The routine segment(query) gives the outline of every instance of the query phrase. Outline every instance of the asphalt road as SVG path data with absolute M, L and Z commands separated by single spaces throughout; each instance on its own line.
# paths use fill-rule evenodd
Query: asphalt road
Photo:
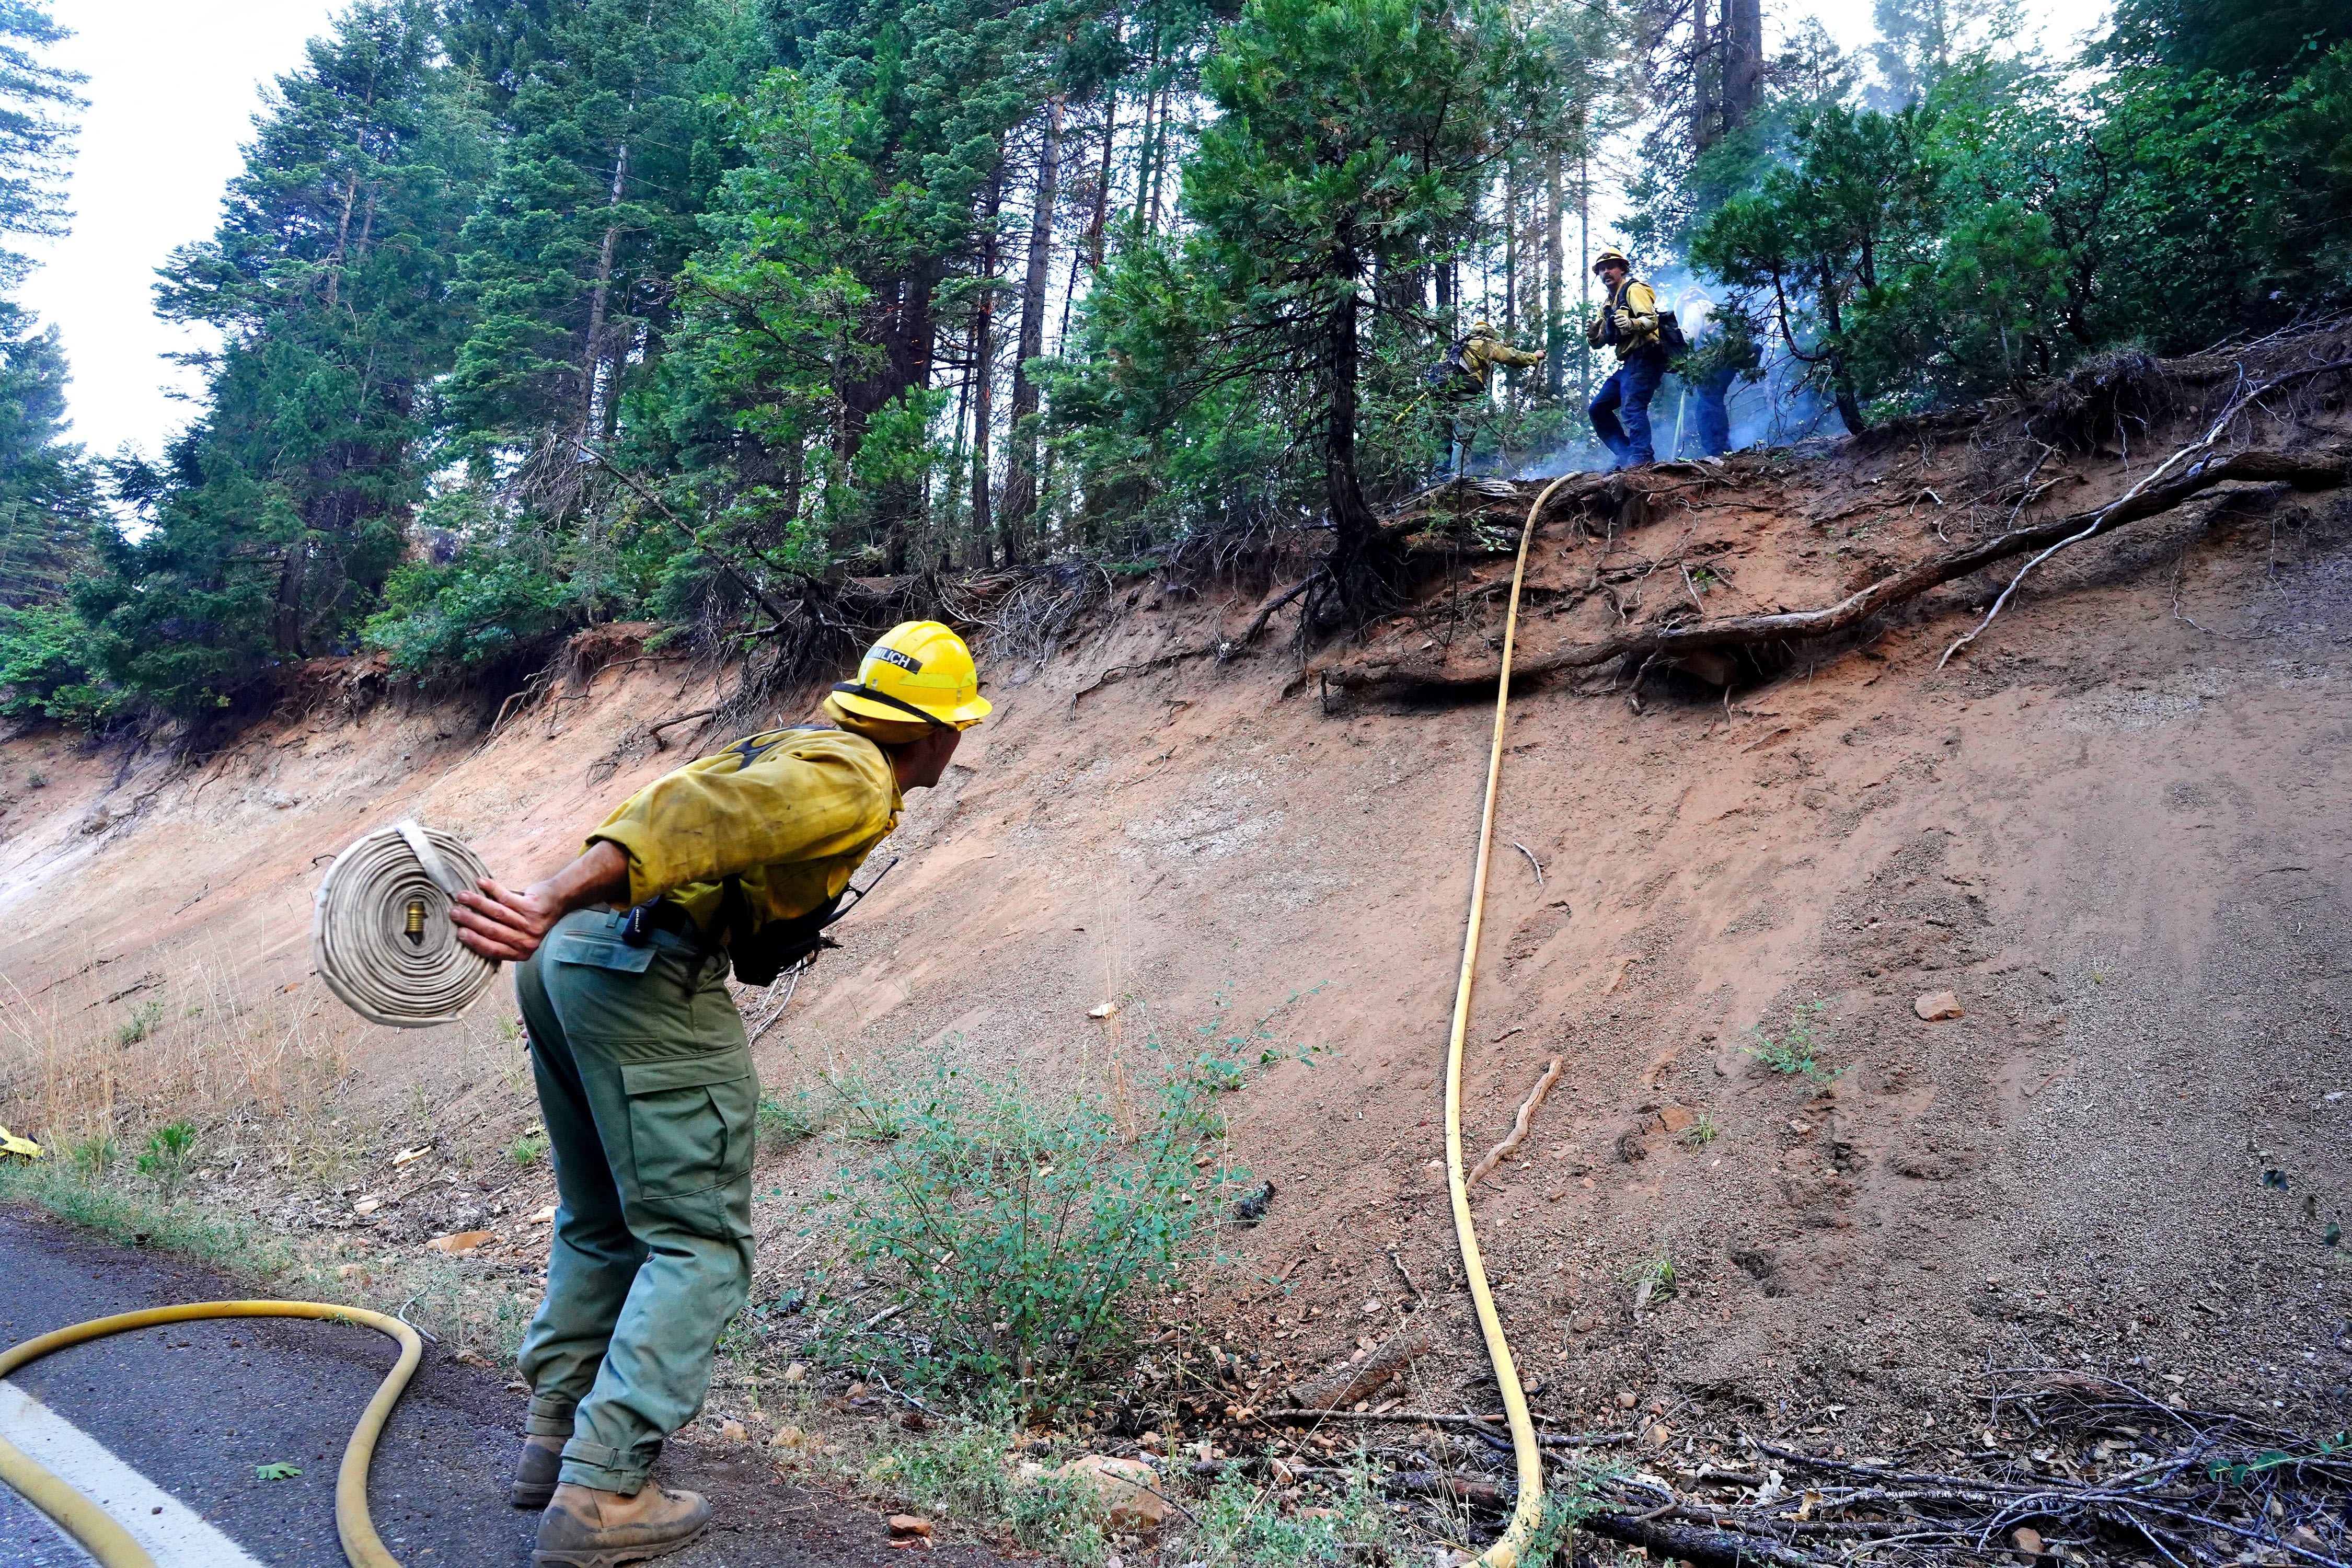
M 234 1554 L 276 1568 L 341 1568 L 332 1510 L 335 1471 L 352 1425 L 397 1352 L 391 1341 L 370 1330 L 320 1321 L 243 1320 L 181 1324 L 74 1346 L 30 1365 L 0 1388 L 0 1430 L 31 1434 L 84 1469 L 74 1480 L 136 1533 L 146 1531 L 162 1568 L 247 1568 Z M 378 1532 L 405 1567 L 525 1568 L 537 1518 L 504 1501 L 524 1405 L 499 1375 L 442 1358 L 432 1347 L 383 1434 L 372 1471 L 370 1503 Z M 755 1452 L 671 1442 L 656 1478 L 710 1496 L 718 1517 L 712 1531 L 692 1550 L 663 1561 L 681 1568 L 842 1568 L 902 1563 L 879 1513 L 859 1503 L 782 1483 Z M 0 1213 L 0 1344 L 89 1319 L 173 1302 L 241 1297 L 252 1289 L 174 1259 L 99 1242 L 78 1231 L 18 1211 Z M 0 1566 L 46 1568 L 89 1563 L 79 1548 L 16 1495 L 0 1487 Z M 925 1556 L 963 1568 L 995 1563 L 978 1548 L 951 1546 Z M 285 1480 L 259 1480 L 256 1468 L 285 1464 L 301 1472 Z

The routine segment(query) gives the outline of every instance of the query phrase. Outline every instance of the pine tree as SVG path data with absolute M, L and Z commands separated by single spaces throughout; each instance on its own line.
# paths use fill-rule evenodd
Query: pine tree
M 1260 376 L 1310 378 L 1323 502 L 1335 536 L 1330 570 L 1341 600 L 1360 605 L 1383 592 L 1372 548 L 1374 517 L 1359 473 L 1358 428 L 1366 341 L 1365 289 L 1381 278 L 1418 272 L 1465 227 L 1476 192 L 1509 142 L 1541 76 L 1538 58 L 1503 13 L 1478 7 L 1446 8 L 1424 0 L 1252 0 L 1208 64 L 1203 81 L 1217 110 L 1183 176 L 1184 216 L 1198 227 L 1175 252 L 1136 255 L 1103 301 L 1105 349 L 1121 363 L 1129 416 L 1147 424 L 1229 382 Z
M 740 87 L 748 43 L 719 0 L 473 0 L 454 12 L 447 37 L 458 67 L 481 81 L 501 136 L 498 170 L 463 233 L 460 295 L 475 314 L 446 392 L 460 451 L 525 461 L 524 496 L 561 518 L 581 501 L 582 442 L 609 440 L 618 429 L 625 394 L 656 373 L 672 322 L 668 284 L 698 243 L 698 221 L 717 184 L 723 163 L 719 121 L 703 99 Z
M 430 0 L 371 0 L 346 12 L 331 36 L 311 42 L 304 67 L 278 79 L 214 238 L 176 252 L 157 291 L 166 319 L 213 325 L 222 335 L 199 418 L 171 447 L 144 531 L 104 540 L 105 574 L 79 591 L 77 604 L 96 626 L 108 673 L 177 712 L 226 708 L 274 663 L 345 647 L 404 548 L 408 511 L 421 493 L 425 384 L 446 369 L 466 320 L 451 300 L 452 246 L 474 192 L 484 142 L 437 64 Z

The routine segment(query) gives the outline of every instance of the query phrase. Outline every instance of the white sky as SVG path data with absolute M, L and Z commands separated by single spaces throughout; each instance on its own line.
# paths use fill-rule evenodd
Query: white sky
M 128 441 L 152 456 L 192 411 L 171 389 L 194 390 L 196 378 L 160 356 L 199 345 L 195 334 L 158 322 L 152 312 L 154 272 L 174 247 L 211 233 L 224 184 L 239 168 L 260 86 L 298 64 L 306 39 L 325 30 L 339 0 L 54 0 L 56 19 L 78 33 L 51 58 L 90 78 L 69 202 L 78 216 L 69 238 L 26 247 L 47 262 L 24 288 L 25 302 L 44 320 L 60 324 L 75 381 L 70 392 L 76 437 L 103 454 Z M 1766 0 L 1773 18 L 1818 14 L 1842 46 L 1855 47 L 1872 37 L 1871 0 Z M 2104 0 L 2026 0 L 2045 47 L 2063 54 L 2105 14 Z

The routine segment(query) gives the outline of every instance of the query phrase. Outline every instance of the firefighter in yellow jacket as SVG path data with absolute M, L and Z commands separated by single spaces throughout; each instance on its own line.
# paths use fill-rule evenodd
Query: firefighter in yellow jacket
M 1650 285 L 1632 275 L 1630 260 L 1621 250 L 1609 247 L 1597 256 L 1592 268 L 1608 288 L 1608 297 L 1599 314 L 1588 325 L 1588 341 L 1593 347 L 1613 347 L 1620 364 L 1591 400 L 1588 411 L 1594 429 L 1620 468 L 1648 464 L 1655 460 L 1649 408 L 1667 368 L 1668 354 L 1661 341 L 1661 319 L 1655 295 Z
M 1476 320 L 1466 336 L 1455 342 L 1427 376 L 1437 395 L 1441 416 L 1444 419 L 1449 447 L 1449 465 L 1458 476 L 1465 471 L 1477 427 L 1491 406 L 1486 404 L 1494 366 L 1526 367 L 1542 363 L 1546 351 L 1521 351 L 1502 341 L 1490 321 Z
M 869 852 L 897 826 L 906 791 L 937 784 L 965 730 L 989 712 L 968 647 L 947 626 L 909 621 L 885 635 L 823 705 L 828 723 L 754 734 L 653 782 L 612 813 L 569 867 L 520 892 L 486 881 L 452 915 L 470 948 L 519 964 L 516 982 L 560 1194 L 544 1299 L 527 1331 L 519 1363 L 532 1393 L 510 1500 L 543 1510 L 532 1561 L 540 1568 L 602 1568 L 677 1551 L 701 1535 L 711 1511 L 701 1497 L 646 1484 L 663 1441 L 702 1406 L 719 1329 L 747 1300 L 751 1261 L 750 1180 L 759 1085 L 725 976 L 766 977 L 816 949 L 819 931 Z

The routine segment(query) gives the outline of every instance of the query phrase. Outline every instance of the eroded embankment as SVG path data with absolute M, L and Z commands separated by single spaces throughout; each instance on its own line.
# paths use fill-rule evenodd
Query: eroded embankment
M 1474 1141 L 1492 1142 L 1554 1054 L 1567 1065 L 1520 1157 L 1480 1186 L 1476 1207 L 1508 1327 L 1542 1411 L 1580 1426 L 1618 1420 L 1622 1390 L 1666 1431 L 1742 1423 L 1885 1449 L 1972 1433 L 1983 1367 L 2094 1363 L 2219 1404 L 2269 1404 L 2310 1426 L 2343 1421 L 2351 1300 L 2342 1252 L 2322 1239 L 2352 1190 L 2352 1042 L 2345 1031 L 2352 588 L 2340 499 L 2243 479 L 2058 556 L 1960 659 L 1937 660 L 1998 585 L 1964 575 L 1847 638 L 1628 687 L 1641 659 L 1533 686 L 1514 702 L 1468 1107 Z M 1328 1053 L 1275 1068 L 1234 1099 L 1231 1158 L 1276 1184 L 1268 1217 L 1223 1239 L 1232 1260 L 1171 1309 L 1255 1361 L 1175 1416 L 1197 1431 L 1351 1353 L 1417 1302 L 1443 1333 L 1396 1394 L 1415 1409 L 1480 1408 L 1483 1364 L 1454 1275 L 1440 1153 L 1439 1075 L 1485 760 L 1486 708 L 1413 695 L 1443 681 L 1357 682 L 1400 703 L 1345 697 L 1326 669 L 1475 665 L 1496 638 L 1496 542 L 1454 531 L 1423 542 L 1443 565 L 1413 609 L 1305 668 L 1271 636 L 1244 658 L 1189 658 L 1252 605 L 1139 586 L 1050 663 L 993 666 L 997 716 L 971 735 L 944 786 L 915 797 L 892 849 L 906 860 L 757 1044 L 763 1079 L 785 1093 L 826 1073 L 910 1079 L 936 1064 L 1126 1093 L 1204 1019 L 1260 1016 Z M 189 1108 L 208 1131 L 196 1188 L 376 1269 L 454 1230 L 494 1235 L 465 1265 L 528 1308 L 545 1171 L 504 1158 L 534 1121 L 508 1001 L 496 992 L 456 1029 L 404 1036 L 357 1023 L 307 979 L 309 894 L 326 857 L 360 830 L 413 811 L 470 837 L 495 868 L 522 877 L 556 864 L 613 802 L 675 761 L 647 726 L 710 705 L 715 672 L 660 658 L 621 664 L 480 737 L 426 707 L 321 708 L 265 726 L 201 771 L 175 774 L 35 739 L 9 743 L 0 848 L 10 1001 L 4 1118 L 80 1137 L 107 1114 L 127 1132 Z M 1810 457 L 1765 454 L 1589 491 L 1538 538 L 1530 658 L 1688 602 L 1696 617 L 1806 608 L 1991 530 L 2101 506 L 2141 473 L 2093 446 L 1990 474 L 1966 429 L 1941 426 Z M 760 1294 L 782 1292 L 811 1257 L 802 1209 L 842 1155 L 823 1141 L 766 1158 Z M 2290 434 L 2306 446 L 2340 438 L 2325 405 Z M 1914 1004 L 1945 990 L 1964 1016 L 1928 1022 Z

